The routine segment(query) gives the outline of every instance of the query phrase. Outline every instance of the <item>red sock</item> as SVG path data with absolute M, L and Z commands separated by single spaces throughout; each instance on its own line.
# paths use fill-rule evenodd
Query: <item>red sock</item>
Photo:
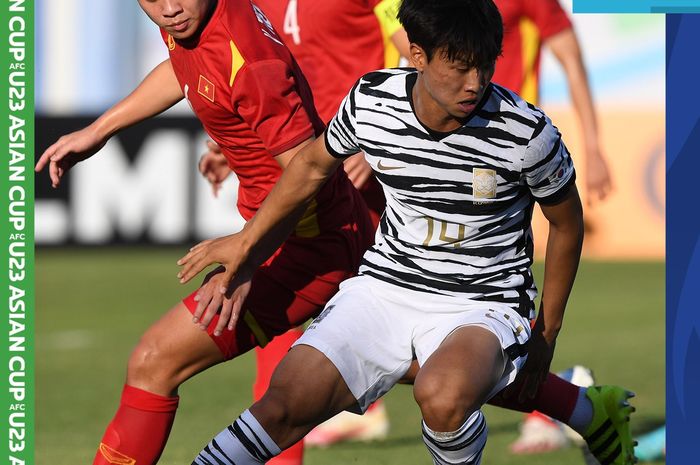
M 570 418 L 578 399 L 579 387 L 549 372 L 548 378 L 540 385 L 540 388 L 535 398 L 521 403 L 518 400 L 518 391 L 517 386 L 511 396 L 505 399 L 499 394 L 488 402 L 494 405 L 517 411 L 530 412 L 536 410 L 565 423 L 567 423 Z
M 125 384 L 123 390 L 120 405 L 114 418 L 107 428 L 100 444 L 92 465 L 110 465 L 117 463 L 128 465 L 151 465 L 157 462 L 164 448 L 171 429 L 180 397 L 166 397 L 151 393 Z
M 272 374 L 279 363 L 286 354 L 291 346 L 303 333 L 301 330 L 293 329 L 285 333 L 276 337 L 264 348 L 256 348 L 257 368 L 257 376 L 253 388 L 255 401 L 259 400 L 265 393 L 269 385 Z M 303 461 L 303 440 L 288 448 L 279 455 L 268 462 L 268 464 L 275 465 L 301 465 Z

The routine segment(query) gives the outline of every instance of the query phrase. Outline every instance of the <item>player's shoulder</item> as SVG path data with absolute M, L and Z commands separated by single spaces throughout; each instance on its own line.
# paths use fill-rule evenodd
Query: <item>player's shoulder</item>
M 290 55 L 269 20 L 258 6 L 250 0 L 218 0 L 223 10 L 218 18 L 218 26 L 225 37 L 247 63 L 272 59 L 284 59 Z
M 491 82 L 491 90 L 488 103 L 483 108 L 492 118 L 505 122 L 508 126 L 522 128 L 521 130 L 528 134 L 530 139 L 535 138 L 550 126 L 551 122 L 542 110 L 531 103 L 525 100 L 512 90 Z
M 407 96 L 407 80 L 416 75 L 416 70 L 412 68 L 389 68 L 369 72 L 362 76 L 358 81 L 354 89 L 355 92 L 376 96 L 382 96 L 399 98 Z

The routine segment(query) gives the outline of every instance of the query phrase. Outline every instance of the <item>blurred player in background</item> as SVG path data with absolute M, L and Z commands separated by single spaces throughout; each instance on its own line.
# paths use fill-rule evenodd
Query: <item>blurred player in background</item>
M 262 12 L 247 0 L 139 0 L 140 6 L 159 27 L 171 57 L 156 67 L 130 95 L 121 101 L 86 128 L 64 136 L 46 150 L 37 163 L 37 172 L 47 166 L 54 188 L 73 165 L 94 155 L 117 131 L 156 115 L 185 97 L 208 133 L 221 149 L 228 167 L 239 177 L 238 208 L 243 217 L 250 220 L 294 155 L 325 128 L 314 107 L 311 92 L 298 66 Z M 120 464 L 150 465 L 157 462 L 166 444 L 179 401 L 178 388 L 187 379 L 216 364 L 233 358 L 314 317 L 337 290 L 340 282 L 356 273 L 362 253 L 372 242 L 374 230 L 363 201 L 341 168 L 337 170 L 306 211 L 299 211 L 289 223 L 287 233 L 292 232 L 284 244 L 255 272 L 246 302 L 222 309 L 234 313 L 234 319 L 218 318 L 219 304 L 206 296 L 219 296 L 220 276 L 216 271 L 209 274 L 203 286 L 172 308 L 145 332 L 129 359 L 120 405 L 100 444 L 93 463 L 97 465 Z M 123 302 L 130 307 L 138 302 Z
M 606 199 L 612 187 L 611 176 L 600 146 L 600 140 L 595 109 L 580 46 L 569 18 L 557 0 L 495 0 L 503 18 L 504 26 L 503 54 L 497 63 L 493 81 L 511 89 L 536 106 L 539 98 L 540 53 L 543 45 L 549 49 L 561 65 L 566 77 L 573 105 L 579 120 L 583 137 L 585 156 L 585 184 L 589 202 Z
M 409 42 L 396 16 L 400 0 L 255 0 L 256 5 L 262 9 L 296 59 L 311 87 L 317 111 L 324 122 L 329 121 L 335 114 L 343 98 L 359 77 L 372 70 L 398 66 L 401 55 L 407 56 Z M 342 440 L 364 440 L 379 439 L 386 436 L 389 424 L 382 400 L 370 407 L 364 416 L 343 413 L 310 433 L 305 440 L 308 445 L 327 445 Z M 346 159 L 344 166 L 349 178 L 361 193 L 370 210 L 372 221 L 376 229 L 385 205 L 384 194 L 361 153 Z M 254 387 L 255 400 L 259 400 L 267 389 L 272 372 L 294 341 L 302 335 L 301 329 L 296 329 L 276 338 L 263 348 L 256 348 L 257 366 L 257 377 Z M 200 163 L 200 171 L 214 185 L 214 191 L 229 173 L 228 169 L 215 144 L 209 143 L 210 152 L 204 155 Z M 271 462 L 289 465 L 301 463 L 302 443 L 286 450 Z

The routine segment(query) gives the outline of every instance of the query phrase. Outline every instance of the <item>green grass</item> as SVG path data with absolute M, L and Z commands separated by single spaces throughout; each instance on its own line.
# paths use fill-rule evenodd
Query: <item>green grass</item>
M 83 250 L 38 250 L 37 255 L 36 279 L 37 291 L 36 342 L 37 402 L 37 463 L 41 465 L 75 465 L 91 463 L 95 448 L 117 405 L 129 352 L 145 328 L 191 289 L 177 284 L 175 263 L 180 250 L 123 249 Z M 664 374 L 664 263 L 609 263 L 583 262 L 553 363 L 555 371 L 579 362 L 593 368 L 599 382 L 625 385 L 637 393 L 633 430 L 638 434 L 664 422 L 665 379 Z M 180 411 L 161 464 L 189 464 L 201 447 L 252 402 L 253 358 L 248 356 L 213 368 L 182 386 Z M 305 464 L 358 464 L 395 465 L 431 463 L 419 437 L 419 415 L 409 386 L 397 386 L 386 398 L 392 424 L 389 440 L 371 444 L 344 444 L 325 450 L 309 450 Z M 486 411 L 490 432 L 484 463 L 504 465 L 527 464 L 583 464 L 579 451 L 573 449 L 537 456 L 512 456 L 506 446 L 516 438 L 520 414 L 487 407 Z

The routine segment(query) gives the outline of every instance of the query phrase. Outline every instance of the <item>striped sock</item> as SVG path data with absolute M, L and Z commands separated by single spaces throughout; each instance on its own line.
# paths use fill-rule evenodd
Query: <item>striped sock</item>
M 456 464 L 473 465 L 480 465 L 481 457 L 487 440 L 488 428 L 482 412 L 478 410 L 471 415 L 467 420 L 457 431 L 445 433 L 433 431 L 422 421 L 423 439 L 433 459 L 435 465 L 452 465 Z
M 192 463 L 192 465 L 254 465 L 264 463 L 280 453 L 281 451 L 250 412 L 246 409 L 236 421 L 217 435 L 199 454 Z

